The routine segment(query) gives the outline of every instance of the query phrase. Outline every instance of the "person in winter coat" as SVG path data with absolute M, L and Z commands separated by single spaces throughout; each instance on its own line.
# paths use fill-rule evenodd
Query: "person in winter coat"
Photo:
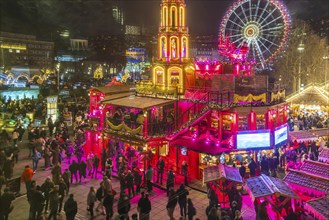
M 110 194 L 106 194 L 104 200 L 103 199 L 103 204 L 105 208 L 106 212 L 106 220 L 110 220 L 110 218 L 112 218 L 114 213 L 113 210 L 114 195 L 111 192 Z
M 40 186 L 36 186 L 30 190 L 30 201 L 29 199 L 30 205 L 30 215 L 29 219 L 34 220 L 39 220 L 42 214 L 43 209 L 45 204 L 45 198 L 41 190 L 41 188 Z
M 45 212 L 48 213 L 49 199 L 50 193 L 54 187 L 54 183 L 52 182 L 51 178 L 47 177 L 44 183 L 41 185 L 41 189 L 45 197 Z
M 61 166 L 58 164 L 56 164 L 53 168 L 51 172 L 52 173 L 52 177 L 54 184 L 58 184 L 59 182 L 60 177 L 62 172 L 61 170 Z
M 0 219 L 8 220 L 9 219 L 8 217 L 10 213 L 11 213 L 14 208 L 13 204 L 12 206 L 12 201 L 15 200 L 15 196 L 14 193 L 10 192 L 9 188 L 5 188 L 4 191 L 4 192 L 0 198 L 0 208 L 1 206 L 0 213 Z
M 142 182 L 142 177 L 140 173 L 138 168 L 135 168 L 134 172 L 133 170 L 134 183 L 136 187 L 136 194 L 139 194 L 140 192 L 140 190 Z
M 83 176 L 85 180 L 86 178 L 86 163 L 83 161 L 81 161 L 79 165 L 79 170 L 80 184 L 82 180 L 82 178 Z
M 131 194 L 132 192 L 133 196 L 135 196 L 134 183 L 134 178 L 130 170 L 128 170 L 128 172 L 126 176 L 125 177 L 126 187 L 128 190 L 128 194 L 130 199 L 131 198 Z
M 87 202 L 88 210 L 90 213 L 91 217 L 95 216 L 94 215 L 94 205 L 97 200 L 96 195 L 96 193 L 94 187 L 90 187 L 90 190 L 87 197 Z
M 148 197 L 148 193 L 147 195 L 146 193 L 144 197 L 144 193 L 142 193 L 142 196 L 138 203 L 138 208 L 137 208 L 139 211 L 139 219 L 142 220 L 149 220 L 150 218 L 151 207 L 151 203 Z
M 171 167 L 170 170 L 168 172 L 166 183 L 167 192 L 167 196 L 169 196 L 169 194 L 170 190 L 174 188 L 174 182 L 175 176 Z
M 78 211 L 77 203 L 74 199 L 74 195 L 72 194 L 70 194 L 68 199 L 65 203 L 64 205 L 64 209 L 66 217 L 66 220 L 74 220 L 76 215 Z
M 184 184 L 181 184 L 179 189 L 178 189 L 176 193 L 178 197 L 178 201 L 180 209 L 180 215 L 184 217 L 185 218 L 186 218 L 187 208 L 187 197 L 189 194 L 189 193 L 185 188 Z
M 30 165 L 26 165 L 24 170 L 21 176 L 21 181 L 25 183 L 26 188 L 26 192 L 28 192 L 30 188 L 31 180 L 32 182 L 33 174 L 34 174 L 32 169 L 28 166 Z
M 73 175 L 75 178 L 76 184 L 78 181 L 78 176 L 79 164 L 74 160 L 73 160 L 69 167 L 69 171 L 71 172 L 71 184 L 73 184 Z
M 169 196 L 166 208 L 167 208 L 168 215 L 170 219 L 170 220 L 174 220 L 173 214 L 176 206 L 177 204 L 177 196 L 172 188 L 169 193 Z
M 47 219 L 50 220 L 52 217 L 55 220 L 56 220 L 57 212 L 58 212 L 59 200 L 60 197 L 58 192 L 59 190 L 59 186 L 57 185 L 55 185 L 53 189 L 49 194 L 50 209 L 50 213 Z
M 145 179 L 147 183 L 147 191 L 150 192 L 152 191 L 152 183 L 151 183 L 153 175 L 153 168 L 150 164 L 147 170 L 145 175 Z
M 187 204 L 187 210 L 188 220 L 193 220 L 193 216 L 197 215 L 196 214 L 196 209 L 193 204 L 191 199 L 189 198 L 188 197 Z
M 130 210 L 131 207 L 129 198 L 127 196 L 124 192 L 122 193 L 121 193 L 118 203 L 118 212 L 120 215 L 120 219 L 127 220 L 129 220 L 129 214 L 128 214 Z
M 93 158 L 93 166 L 92 173 L 92 177 L 96 179 L 97 178 L 97 174 L 100 161 L 100 160 L 97 154 L 95 154 Z

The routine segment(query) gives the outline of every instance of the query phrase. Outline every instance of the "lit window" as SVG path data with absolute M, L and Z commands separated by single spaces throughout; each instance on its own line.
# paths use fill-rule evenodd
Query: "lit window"
M 20 53 L 20 50 L 16 50 L 16 53 Z
M 9 49 L 9 52 L 12 53 L 14 51 L 11 49 Z

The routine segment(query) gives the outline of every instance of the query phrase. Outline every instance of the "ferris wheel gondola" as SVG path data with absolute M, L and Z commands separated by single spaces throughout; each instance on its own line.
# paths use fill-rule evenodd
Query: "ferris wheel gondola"
M 291 22 L 290 16 L 287 7 L 279 0 L 237 0 L 228 10 L 222 20 L 220 28 L 220 38 L 224 39 L 228 37 L 230 42 L 234 43 L 238 47 L 246 43 L 250 49 L 248 55 L 248 59 L 254 61 L 258 67 L 263 69 L 267 67 L 287 45 Z

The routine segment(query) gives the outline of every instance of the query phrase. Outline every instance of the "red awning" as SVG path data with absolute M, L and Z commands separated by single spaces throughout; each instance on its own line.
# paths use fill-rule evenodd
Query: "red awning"
M 223 145 L 214 143 L 215 142 L 209 141 L 207 144 L 206 140 L 192 140 L 192 138 L 186 137 L 179 137 L 175 140 L 170 142 L 170 145 L 173 145 L 179 147 L 186 147 L 187 149 L 202 153 L 213 155 L 218 155 L 224 152 L 227 152 L 231 150 L 232 149 L 226 148 L 224 148 Z

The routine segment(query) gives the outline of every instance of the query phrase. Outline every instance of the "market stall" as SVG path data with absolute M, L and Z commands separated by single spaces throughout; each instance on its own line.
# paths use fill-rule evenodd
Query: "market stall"
M 206 183 L 210 183 L 211 181 L 212 188 L 216 193 L 218 196 L 218 200 L 221 205 L 222 203 L 222 207 L 225 207 L 225 204 L 229 203 L 227 193 L 233 184 L 237 184 L 235 183 L 242 184 L 243 182 L 242 177 L 241 177 L 238 169 L 233 167 L 228 166 L 221 164 L 217 165 L 219 166 L 211 166 L 204 168 L 203 182 Z
M 321 220 L 328 220 L 329 218 L 329 198 L 327 197 L 323 197 L 321 198 L 315 199 L 307 202 L 305 207 L 308 212 L 316 219 Z
M 294 141 L 297 140 L 297 142 L 314 141 L 315 141 L 319 138 L 318 137 L 310 132 L 309 132 L 305 130 L 301 131 L 291 132 L 288 133 L 289 139 L 290 141 Z
M 291 199 L 300 199 L 289 186 L 286 182 L 278 178 L 270 177 L 263 174 L 261 176 L 250 178 L 246 180 L 246 186 L 249 193 L 253 200 L 257 199 L 266 201 L 272 207 L 267 211 L 274 211 L 277 220 L 281 218 L 282 210 Z
M 329 148 L 323 148 L 321 152 L 319 153 L 318 160 L 320 162 L 328 163 L 329 165 Z
M 327 164 L 315 161 L 307 160 L 302 165 L 299 170 L 289 170 L 288 174 L 284 178 L 285 181 L 289 183 L 289 184 L 300 197 L 303 201 L 307 201 L 311 199 L 322 197 L 329 193 L 329 164 Z

